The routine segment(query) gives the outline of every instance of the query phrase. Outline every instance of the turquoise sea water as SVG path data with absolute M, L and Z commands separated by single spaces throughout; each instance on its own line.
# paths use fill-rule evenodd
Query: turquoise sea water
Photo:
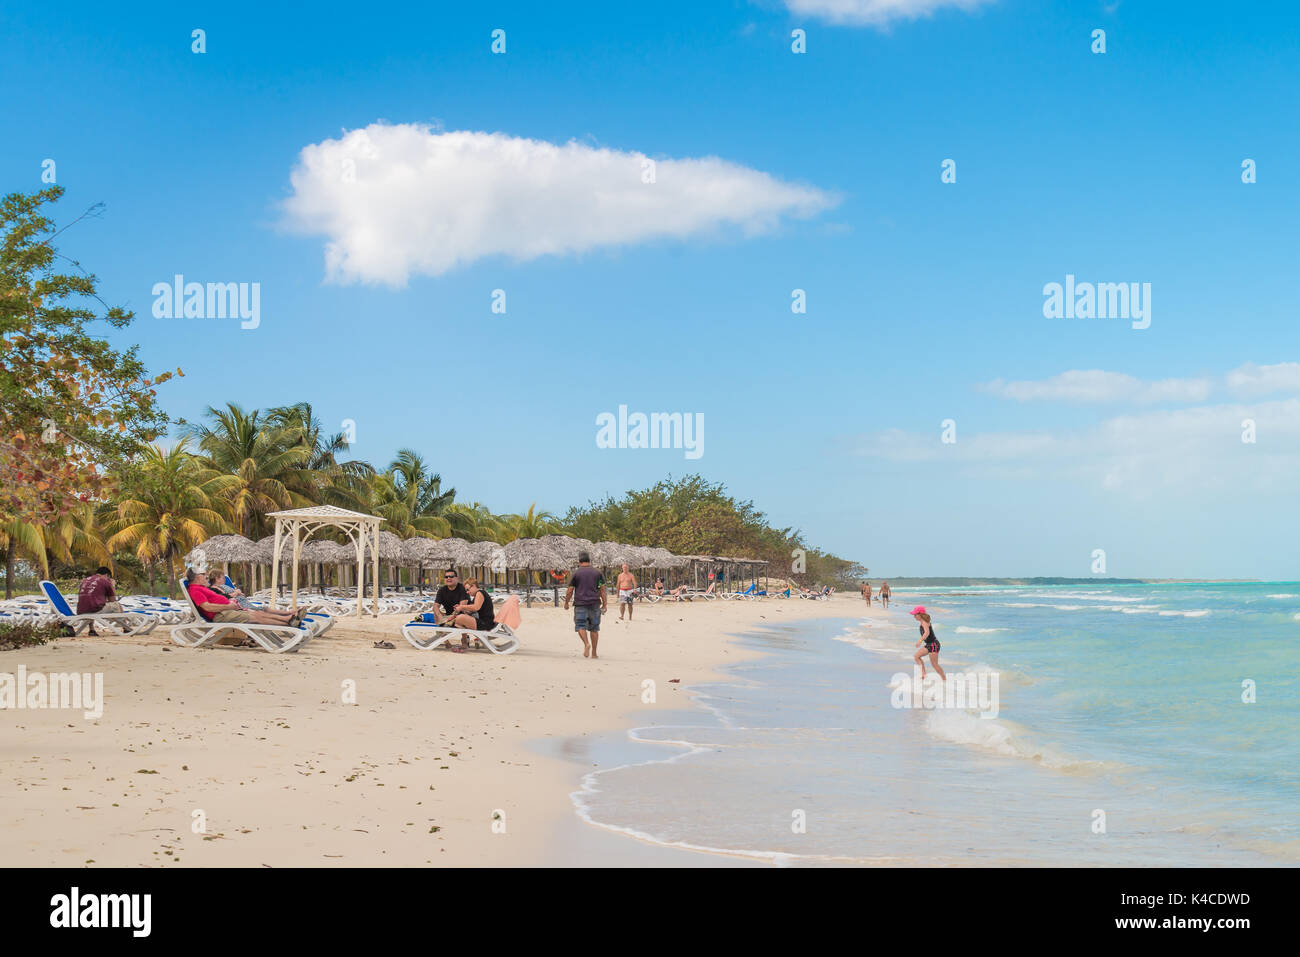
M 789 621 L 744 638 L 766 655 L 732 669 L 733 680 L 696 690 L 697 712 L 637 728 L 617 767 L 589 774 L 574 801 L 586 820 L 649 840 L 800 864 L 1294 865 L 1300 862 L 1300 680 L 1300 583 L 1001 587 L 897 590 L 888 620 Z M 971 708 L 899 708 L 889 685 L 910 672 L 916 626 L 905 612 L 917 602 L 930 606 L 949 677 L 997 673 L 997 716 L 988 718 Z M 1254 703 L 1243 702 L 1244 682 L 1253 682 Z

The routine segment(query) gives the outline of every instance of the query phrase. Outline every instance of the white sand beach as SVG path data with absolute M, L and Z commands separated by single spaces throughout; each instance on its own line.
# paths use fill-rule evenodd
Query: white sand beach
M 416 650 L 399 636 L 405 616 L 345 620 L 295 654 L 274 655 L 252 649 L 187 649 L 173 645 L 164 627 L 142 638 L 74 638 L 0 656 L 0 671 L 103 673 L 104 716 L 92 721 L 71 710 L 7 710 L 0 767 L 11 822 L 0 837 L 0 854 L 10 866 L 220 866 L 652 864 L 706 856 L 652 849 L 577 822 L 569 796 L 582 772 L 571 760 L 545 756 L 538 744 L 629 728 L 649 709 L 684 708 L 692 684 L 719 678 L 718 667 L 746 656 L 728 636 L 763 624 L 814 617 L 865 617 L 885 614 L 847 593 L 826 601 L 782 600 L 638 604 L 633 622 L 620 622 L 613 602 L 604 620 L 598 660 L 585 660 L 568 612 L 547 606 L 524 611 L 520 650 L 511 656 Z M 643 681 L 655 681 L 656 703 L 642 703 Z M 392 640 L 396 650 L 374 649 L 378 639 Z M 344 703 L 353 681 L 356 704 Z

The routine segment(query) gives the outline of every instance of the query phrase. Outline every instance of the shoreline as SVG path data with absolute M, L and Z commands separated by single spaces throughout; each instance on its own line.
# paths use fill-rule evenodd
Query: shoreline
M 295 654 L 271 655 L 250 649 L 181 649 L 162 627 L 150 636 L 64 639 L 0 657 L 2 671 L 97 672 L 104 674 L 104 716 L 93 722 L 76 712 L 23 710 L 2 715 L 15 732 L 0 751 L 15 810 L 0 849 L 14 866 L 527 866 L 557 864 L 655 866 L 639 842 L 606 832 L 592 841 L 570 798 L 584 776 L 572 759 L 582 742 L 637 727 L 637 713 L 694 708 L 682 691 L 700 683 L 730 680 L 720 667 L 753 656 L 733 636 L 763 622 L 885 614 L 848 593 L 823 602 L 772 599 L 750 602 L 638 603 L 632 623 L 620 622 L 613 602 L 603 620 L 600 660 L 583 660 L 569 612 L 547 606 L 524 611 L 520 651 L 503 659 L 483 653 L 418 652 L 399 636 L 405 616 L 345 620 Z M 709 861 L 715 854 L 672 849 L 660 865 L 689 866 L 682 855 Z M 556 836 L 568 834 L 587 852 L 580 860 L 556 846 Z M 641 703 L 646 680 L 655 682 L 656 702 Z M 372 648 L 383 637 L 399 645 L 395 651 Z M 549 741 L 560 753 L 539 751 Z

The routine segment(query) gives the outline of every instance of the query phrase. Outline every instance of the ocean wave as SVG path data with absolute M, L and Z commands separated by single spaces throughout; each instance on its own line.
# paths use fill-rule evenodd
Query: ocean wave
M 1190 618 L 1197 618 L 1206 616 L 1212 613 L 1210 609 L 1203 609 L 1199 610 L 1182 611 L 1174 610 L 1165 610 L 1159 611 L 1159 616 L 1180 616 Z
M 1064 605 L 1045 603 L 1021 602 L 1015 602 L 1011 603 L 1000 603 L 999 607 L 1032 608 L 1050 608 L 1058 610 L 1082 610 L 1086 608 L 1095 608 L 1098 606 L 1068 605 Z
M 1279 594 L 1270 594 L 1265 596 L 1266 598 L 1275 599 L 1292 599 L 1297 597 L 1297 595 L 1288 593 L 1281 593 Z
M 1074 758 L 1049 747 L 1028 743 L 1019 728 L 1012 723 L 999 718 L 984 718 L 966 711 L 953 709 L 936 709 L 926 713 L 926 730 L 931 736 L 945 742 L 973 747 L 1008 757 L 1031 761 L 1055 770 L 1076 773 L 1096 773 L 1106 766 L 1105 762 Z
M 953 633 L 960 634 L 981 634 L 1007 631 L 1003 628 L 984 628 L 962 625 L 955 628 Z

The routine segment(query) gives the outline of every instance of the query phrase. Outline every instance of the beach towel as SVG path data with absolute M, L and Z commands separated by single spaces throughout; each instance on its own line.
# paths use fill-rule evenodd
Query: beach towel
M 518 628 L 521 622 L 521 616 L 518 596 L 510 595 L 494 608 L 494 619 L 499 624 L 504 624 L 513 629 Z

